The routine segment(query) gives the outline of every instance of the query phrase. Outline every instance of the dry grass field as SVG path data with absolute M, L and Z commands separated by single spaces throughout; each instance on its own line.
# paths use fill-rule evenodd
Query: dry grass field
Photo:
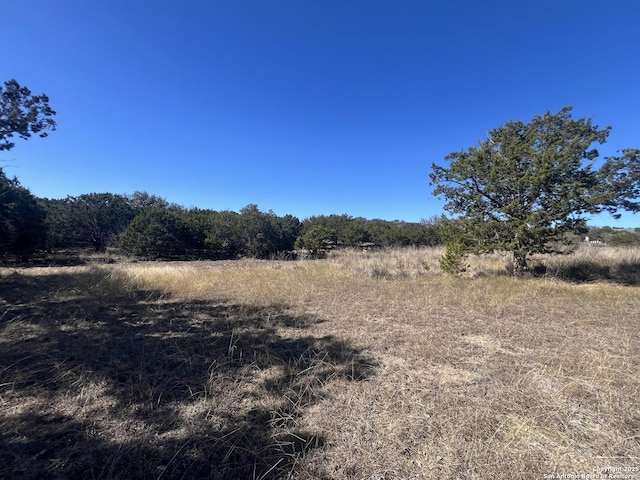
M 466 273 L 460 276 L 443 275 L 438 269 L 439 250 L 401 250 L 377 252 L 342 252 L 320 261 L 141 262 L 0 270 L 0 478 L 41 479 L 183 479 L 196 478 L 394 479 L 467 478 L 525 479 L 613 473 L 597 468 L 640 468 L 640 251 L 585 247 L 570 256 L 535 259 L 546 275 L 516 279 L 505 274 L 506 257 L 496 255 L 470 259 Z

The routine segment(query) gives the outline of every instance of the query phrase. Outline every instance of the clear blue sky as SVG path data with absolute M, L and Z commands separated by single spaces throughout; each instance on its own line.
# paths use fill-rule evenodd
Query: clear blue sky
M 302 218 L 317 214 L 346 213 L 354 216 L 415 221 L 442 213 L 442 203 L 431 195 L 430 166 L 452 151 L 469 148 L 506 120 L 530 120 L 532 116 L 573 104 L 575 117 L 591 117 L 596 125 L 614 127 L 607 143 L 600 151 L 604 157 L 626 147 L 640 147 L 640 2 L 633 0 L 542 0 L 527 2 L 512 0 L 387 0 L 184 0 L 1 0 L 0 27 L 3 37 L 0 82 L 13 78 L 36 94 L 46 92 L 57 114 L 58 130 L 45 139 L 18 140 L 14 150 L 0 153 L 0 164 L 39 197 L 58 198 L 92 192 L 131 193 L 141 189 L 188 207 L 238 210 L 251 202 L 282 215 L 290 213 Z M 626 215 L 618 223 L 607 216 L 594 224 L 640 226 L 640 215 Z

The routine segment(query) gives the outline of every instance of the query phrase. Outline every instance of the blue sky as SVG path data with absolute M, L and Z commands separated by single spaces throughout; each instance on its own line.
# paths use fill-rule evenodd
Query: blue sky
M 596 1 L 590 0 L 486 1 L 269 0 L 58 0 L 1 1 L 0 30 L 5 38 L 0 73 L 0 82 L 13 78 L 36 94 L 45 92 L 57 113 L 58 130 L 45 139 L 33 138 L 0 155 L 0 164 L 39 197 L 58 198 L 92 192 L 131 193 L 144 190 L 188 207 L 238 210 L 251 202 L 282 215 L 290 213 L 302 218 L 319 214 L 346 213 L 353 216 L 414 221 L 442 213 L 442 202 L 432 196 L 428 176 L 432 162 L 441 162 L 448 153 L 474 145 L 506 120 L 529 120 L 534 116 L 572 104 L 574 117 L 591 117 L 596 125 L 614 127 L 608 141 L 599 151 L 605 157 L 624 147 L 640 147 L 640 2 L 629 0 Z M 626 215 L 618 222 L 606 216 L 592 223 L 616 226 L 640 226 L 640 215 Z

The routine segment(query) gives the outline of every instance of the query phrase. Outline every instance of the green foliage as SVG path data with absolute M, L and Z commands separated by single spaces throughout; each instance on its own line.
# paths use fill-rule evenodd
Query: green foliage
M 301 231 L 301 223 L 299 219 L 292 215 L 288 214 L 282 217 L 278 217 L 272 214 L 271 219 L 273 225 L 273 229 L 275 233 L 275 241 L 274 243 L 276 252 L 289 252 L 294 250 L 296 241 Z
M 640 228 L 630 229 L 615 229 L 608 226 L 604 227 L 589 227 L 587 234 L 589 240 L 608 244 L 612 246 L 628 246 L 640 244 Z
M 250 204 L 240 210 L 240 233 L 243 243 L 245 254 L 257 258 L 266 258 L 279 252 L 284 252 L 293 250 L 295 242 L 300 230 L 300 223 L 298 219 L 290 215 L 280 218 L 271 211 L 267 212 L 261 212 L 256 204 Z
M 71 211 L 73 199 L 71 196 L 64 199 L 41 199 L 41 201 L 46 213 L 47 238 L 46 243 L 46 251 L 52 251 L 58 249 L 85 247 L 85 243 L 80 239 L 80 233 L 78 228 L 74 225 Z
M 604 164 L 598 172 L 598 184 L 600 188 L 600 199 L 603 204 L 603 210 L 610 212 L 616 219 L 621 216 L 616 212 L 621 208 L 628 211 L 635 212 L 640 211 L 640 149 L 624 149 L 621 156 L 608 157 Z
M 8 179 L 0 167 L 0 254 L 14 253 L 19 255 L 24 259 L 37 248 L 44 245 L 46 235 L 45 212 L 35 197 L 15 179 Z M 15 134 L 24 139 L 29 139 L 33 133 L 42 137 L 48 136 L 47 130 L 55 130 L 56 124 L 52 117 L 57 113 L 51 109 L 46 95 L 33 96 L 28 88 L 20 86 L 14 79 L 4 82 L 4 88 L 0 86 L 0 151 L 9 151 L 16 145 L 11 141 Z
M 395 243 L 398 246 L 433 246 L 441 244 L 437 226 L 435 225 L 412 223 L 400 223 L 397 228 L 397 239 Z
M 313 252 L 341 247 L 357 247 L 374 245 L 378 247 L 421 246 L 432 246 L 441 244 L 438 226 L 433 223 L 412 223 L 397 221 L 387 221 L 378 219 L 370 220 L 362 218 L 354 218 L 347 215 L 331 215 L 327 216 L 314 216 L 305 220 L 302 225 L 302 232 L 297 244 L 298 248 L 304 248 Z
M 320 256 L 328 249 L 335 245 L 336 232 L 329 227 L 322 225 L 311 225 L 305 229 L 303 234 L 296 240 L 296 247 L 300 249 L 307 249 L 312 256 Z
M 268 215 L 260 211 L 257 205 L 251 204 L 240 210 L 240 231 L 245 253 L 249 256 L 257 258 L 267 258 L 270 252 L 275 251 L 275 247 L 274 243 L 275 237 L 271 220 Z
M 19 255 L 24 261 L 36 248 L 44 246 L 46 237 L 45 212 L 38 200 L 26 188 L 22 187 L 17 179 L 9 179 L 0 168 L 0 255 L 13 254 Z
M 393 246 L 396 242 L 398 232 L 397 225 L 390 222 L 378 219 L 377 219 L 366 222 L 365 227 L 368 232 L 370 242 L 378 246 Z
M 126 228 L 135 215 L 135 209 L 125 196 L 106 193 L 92 193 L 64 199 L 44 199 L 43 203 L 47 213 L 46 220 L 48 227 L 47 249 L 72 248 L 91 246 L 95 251 L 102 251 L 108 246 L 116 245 L 118 237 Z
M 259 258 L 268 258 L 282 252 L 292 251 L 300 229 L 299 219 L 290 215 L 279 217 L 272 212 L 263 212 L 255 205 L 248 205 L 239 212 L 218 212 L 211 210 L 193 209 L 187 210 L 168 204 L 166 208 L 152 207 L 138 208 L 139 213 L 128 229 L 121 245 L 130 253 L 148 256 L 172 256 L 185 254 L 199 258 L 232 258 L 243 255 Z M 163 234 L 169 246 L 162 244 L 158 245 L 152 237 Z M 142 221 L 155 222 L 155 227 L 145 230 Z M 171 235 L 165 231 L 173 226 L 179 230 Z M 162 215 L 158 212 L 166 212 L 172 215 Z
M 612 246 L 636 246 L 640 245 L 640 234 L 638 233 L 628 231 L 624 231 L 611 236 L 608 241 L 608 244 Z
M 4 88 L 0 87 L 0 151 L 10 150 L 16 145 L 10 140 L 16 135 L 23 139 L 28 139 L 33 133 L 43 137 L 47 136 L 47 130 L 55 130 L 56 124 L 52 117 L 57 113 L 48 104 L 49 98 L 44 94 L 34 96 L 28 88 L 19 85 L 16 80 L 5 81 Z
M 317 250 L 329 248 L 334 248 L 339 245 L 341 246 L 348 245 L 347 239 L 356 233 L 348 228 L 353 220 L 353 218 L 347 215 L 321 215 L 311 217 L 303 221 L 301 237 L 298 244 L 301 248 L 305 248 L 311 250 Z
M 130 205 L 138 212 L 145 209 L 150 208 L 169 209 L 172 205 L 167 200 L 159 196 L 142 191 L 137 191 L 126 197 Z
M 224 211 L 220 212 L 210 212 L 207 217 L 207 223 L 205 229 L 204 248 L 218 257 L 227 258 L 232 258 L 242 254 L 244 250 L 243 243 L 241 237 L 240 216 L 237 212 L 229 211 Z
M 189 243 L 189 227 L 180 213 L 157 208 L 150 208 L 144 210 L 133 219 L 121 237 L 120 246 L 124 251 L 135 255 L 151 257 L 168 257 L 185 254 Z
M 465 272 L 468 267 L 466 262 L 466 258 L 468 251 L 466 247 L 460 242 L 453 242 L 448 244 L 444 254 L 439 260 L 439 265 L 442 271 L 451 274 L 459 274 Z
M 92 246 L 95 251 L 102 251 L 108 246 L 117 242 L 117 238 L 127 227 L 135 215 L 135 211 L 125 196 L 108 193 L 92 193 L 68 198 L 67 223 L 69 230 L 74 237 L 78 238 L 81 244 Z
M 489 132 L 489 137 L 465 151 L 453 152 L 444 158 L 449 162 L 448 168 L 434 164 L 430 177 L 434 195 L 442 195 L 446 200 L 445 209 L 464 220 L 458 232 L 457 240 L 470 252 L 502 250 L 514 253 L 516 270 L 526 268 L 526 257 L 532 254 L 563 251 L 560 247 L 566 243 L 567 233 L 586 232 L 586 214 L 632 207 L 634 203 L 630 199 L 638 185 L 638 171 L 629 154 L 623 159 L 610 159 L 600 171 L 593 171 L 593 162 L 599 155 L 593 143 L 604 143 L 609 133 L 609 128 L 600 129 L 586 119 L 573 120 L 570 115 L 571 107 L 565 107 L 555 114 L 550 113 L 534 117 L 528 125 L 520 121 L 511 121 Z

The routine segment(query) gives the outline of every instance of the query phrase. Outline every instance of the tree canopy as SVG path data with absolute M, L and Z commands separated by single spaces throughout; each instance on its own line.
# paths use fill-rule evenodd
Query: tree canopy
M 53 117 L 56 113 L 49 105 L 49 99 L 45 94 L 33 95 L 29 89 L 21 85 L 14 79 L 5 82 L 4 87 L 0 87 L 0 151 L 12 149 L 15 145 L 11 140 L 16 134 L 23 139 L 28 139 L 33 133 L 45 138 L 48 134 L 48 130 L 55 130 L 56 123 Z
M 124 250 L 136 255 L 160 257 L 166 257 L 184 254 L 187 248 L 188 238 L 188 226 L 178 212 L 174 212 L 164 209 L 152 207 L 137 215 L 131 222 L 123 234 L 120 244 Z
M 314 254 L 332 248 L 368 246 L 430 245 L 440 242 L 436 226 L 395 221 L 369 220 L 342 215 L 316 216 L 302 222 L 293 215 L 278 216 L 272 211 L 263 212 L 254 204 L 249 204 L 239 212 L 188 209 L 141 190 L 130 195 L 92 193 L 61 199 L 37 199 L 15 179 L 8 179 L 0 167 L 0 257 L 17 254 L 24 258 L 39 248 L 49 251 L 91 247 L 97 252 L 118 246 L 125 252 L 148 257 L 233 258 L 239 256 L 291 258 L 296 246 Z M 15 80 L 8 80 L 0 88 L 0 152 L 14 149 L 14 137 L 28 139 L 35 134 L 43 138 L 56 128 L 55 113 L 46 94 L 35 95 Z
M 432 164 L 431 185 L 435 187 L 432 194 L 446 198 L 445 209 L 459 220 L 455 234 L 449 239 L 456 242 L 456 249 L 474 253 L 502 250 L 513 253 L 516 272 L 526 269 L 526 257 L 535 253 L 558 252 L 563 239 L 568 232 L 580 231 L 585 228 L 587 215 L 607 211 L 614 214 L 621 208 L 633 211 L 640 209 L 637 196 L 640 183 L 637 150 L 625 150 L 623 157 L 609 157 L 597 171 L 594 167 L 599 154 L 594 145 L 605 143 L 611 127 L 601 129 L 585 118 L 575 120 L 571 116 L 571 107 L 564 107 L 558 113 L 536 116 L 529 123 L 510 121 L 489 132 L 489 136 L 477 146 L 447 155 L 448 166 Z
M 636 212 L 640 211 L 640 149 L 634 149 L 628 148 L 621 151 L 622 155 L 618 156 L 608 157 L 598 173 L 598 181 L 600 186 L 603 190 L 602 200 L 603 206 L 603 210 L 607 211 L 617 218 L 621 215 L 617 211 L 621 208 L 628 211 Z
M 92 246 L 96 252 L 104 250 L 120 233 L 124 231 L 135 216 L 135 211 L 126 196 L 107 193 L 92 193 L 69 198 L 68 221 L 71 229 L 75 232 L 80 241 Z
M 17 253 L 24 259 L 37 247 L 43 245 L 46 236 L 45 211 L 34 196 L 15 179 L 9 179 L 0 167 L 0 254 Z M 43 137 L 47 136 L 47 130 L 55 130 L 56 124 L 52 117 L 56 114 L 48 104 L 49 99 L 45 94 L 34 96 L 28 88 L 20 86 L 16 80 L 8 80 L 0 90 L 0 151 L 9 151 L 16 145 L 11 141 L 15 134 L 24 139 L 28 139 L 33 133 Z
M 36 248 L 44 246 L 46 238 L 46 229 L 45 222 L 46 212 L 35 197 L 25 188 L 21 186 L 17 179 L 9 179 L 0 168 L 0 255 L 10 254 L 18 254 L 24 261 Z

